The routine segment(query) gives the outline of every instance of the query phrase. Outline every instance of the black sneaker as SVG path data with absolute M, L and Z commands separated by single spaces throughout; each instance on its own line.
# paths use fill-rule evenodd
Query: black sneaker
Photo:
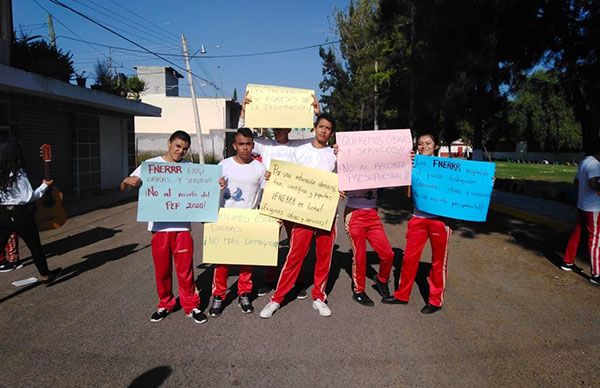
M 432 314 L 442 309 L 442 307 L 440 306 L 435 306 L 428 303 L 428 304 L 421 309 L 421 313 L 426 314 Z
M 572 270 L 576 267 L 575 266 L 573 263 L 567 264 L 568 263 L 563 263 L 560 267 L 563 271 L 568 271 L 566 272 L 574 271 Z
M 590 281 L 591 283 L 596 285 L 600 285 L 600 274 L 598 275 L 594 275 L 590 276 Z
M 408 301 L 404 301 L 397 299 L 392 295 L 390 295 L 382 298 L 382 303 L 387 304 L 395 304 L 404 305 L 408 304 Z
M 224 307 L 222 298 L 218 296 L 214 296 L 216 297 L 213 297 L 213 301 L 211 306 L 209 310 L 209 316 L 213 317 L 217 317 L 221 315 L 222 312 Z
M 12 263 L 8 262 L 7 262 L 0 265 L 0 273 L 10 272 L 11 271 L 15 269 L 15 267 Z
M 374 303 L 368 296 L 365 292 L 360 292 L 362 293 L 354 293 L 353 296 L 353 300 L 360 304 L 364 306 L 374 306 Z
M 192 318 L 195 322 L 196 323 L 205 323 L 208 319 L 208 318 L 202 311 L 197 308 L 194 308 L 187 316 Z
M 238 298 L 238 303 L 241 308 L 243 313 L 246 314 L 252 313 L 254 310 L 248 294 L 246 292 L 245 294 L 241 294 Z
M 153 313 L 150 319 L 151 322 L 159 322 L 170 314 L 170 311 L 167 310 L 163 308 L 159 308 L 158 310 Z
M 48 285 L 52 284 L 60 275 L 62 272 L 62 267 L 61 269 L 60 267 L 50 271 L 47 276 L 43 277 L 42 278 L 42 282 Z
M 297 299 L 301 299 L 302 300 L 307 298 L 307 291 L 305 287 L 300 285 L 298 293 L 296 297 Z
M 377 290 L 382 297 L 385 297 L 390 296 L 390 291 L 387 282 L 383 283 L 375 276 L 375 286 Z
M 265 283 L 265 284 L 257 289 L 257 295 L 260 297 L 265 295 L 271 291 L 271 290 L 275 289 L 276 285 L 273 283 Z

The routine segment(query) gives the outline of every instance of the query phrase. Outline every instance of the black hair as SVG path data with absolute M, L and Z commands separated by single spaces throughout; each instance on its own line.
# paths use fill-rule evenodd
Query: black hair
M 169 143 L 173 142 L 175 139 L 179 139 L 190 144 L 191 144 L 191 139 L 190 135 L 186 132 L 182 130 L 177 130 L 171 135 L 169 139 Z
M 241 135 L 245 137 L 253 138 L 254 137 L 252 131 L 248 128 L 243 127 L 238 129 L 236 135 Z
M 439 150 L 439 145 L 440 147 L 439 141 L 436 135 L 431 132 L 425 132 L 418 134 L 416 138 L 417 148 L 418 146 L 418 140 L 422 137 L 429 137 L 433 140 L 434 144 L 434 156 L 438 156 Z
M 322 113 L 318 115 L 317 116 L 314 126 L 316 128 L 319 123 L 323 118 L 331 123 L 332 131 L 333 132 L 335 132 L 336 124 L 335 120 L 332 115 L 331 115 L 327 113 Z
M 16 138 L 9 136 L 2 136 L 0 139 L 0 192 L 5 192 L 12 187 L 15 182 L 16 182 L 24 167 L 24 160 L 20 143 Z
M 600 137 L 596 137 L 596 138 L 589 143 L 588 143 L 587 147 L 584 147 L 586 156 L 591 156 L 600 154 Z

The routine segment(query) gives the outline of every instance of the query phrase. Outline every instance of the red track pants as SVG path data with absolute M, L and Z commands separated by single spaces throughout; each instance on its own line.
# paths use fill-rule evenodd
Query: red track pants
M 568 264 L 573 264 L 576 256 L 581 235 L 582 228 L 585 227 L 588 233 L 588 248 L 591 261 L 592 275 L 596 275 L 600 274 L 600 218 L 599 216 L 600 212 L 589 212 L 578 209 L 578 218 L 577 223 L 569 238 L 564 258 L 564 262 Z
M 174 309 L 176 302 L 172 290 L 172 257 L 175 264 L 176 274 L 179 287 L 179 293 L 180 303 L 186 314 L 189 314 L 193 309 L 198 307 L 200 301 L 199 296 L 194 283 L 193 264 L 193 241 L 190 231 L 182 231 L 180 232 L 157 232 L 153 233 L 151 242 L 153 259 L 154 261 L 157 290 L 159 298 L 158 308 L 163 308 L 170 311 Z
M 360 209 L 346 208 L 345 213 L 345 229 L 351 243 L 353 252 L 353 261 L 352 270 L 353 288 L 355 293 L 361 293 L 365 291 L 366 268 L 366 242 L 368 242 L 378 255 L 380 259 L 380 265 L 377 277 L 380 282 L 386 283 L 390 275 L 393 263 L 394 253 L 388 239 L 383 226 L 379 217 L 377 209 Z
M 421 255 L 428 238 L 430 239 L 432 248 L 431 269 L 428 279 L 429 287 L 429 299 L 428 303 L 435 306 L 442 307 L 447 276 L 448 243 L 452 231 L 444 222 L 438 219 L 431 219 L 413 216 L 408 222 L 406 238 L 406 244 L 398 289 L 394 293 L 395 298 L 399 300 L 408 302 L 418 269 Z
M 313 300 L 319 299 L 325 301 L 326 297 L 325 290 L 331 264 L 333 250 L 336 234 L 336 220 L 334 220 L 334 224 L 331 231 L 327 231 L 306 226 L 299 224 L 294 225 L 291 233 L 290 244 L 290 249 L 280 275 L 277 287 L 271 299 L 274 302 L 281 304 L 287 294 L 293 287 L 301 270 L 302 264 L 309 250 L 313 236 L 316 236 L 316 260 L 314 274 L 314 286 L 312 290 L 312 296 Z
M 278 272 L 278 268 L 277 266 L 273 266 L 271 267 L 267 267 L 265 273 L 265 282 L 268 283 L 275 283 L 277 282 Z M 283 221 L 283 227 L 285 228 L 288 239 L 289 241 L 291 238 L 291 234 L 294 223 L 289 221 Z
M 217 264 L 215 266 L 212 287 L 212 295 L 225 299 L 227 290 L 227 281 L 229 270 L 229 265 Z M 252 280 L 252 266 L 240 266 L 238 284 L 238 294 L 251 293 L 253 285 Z

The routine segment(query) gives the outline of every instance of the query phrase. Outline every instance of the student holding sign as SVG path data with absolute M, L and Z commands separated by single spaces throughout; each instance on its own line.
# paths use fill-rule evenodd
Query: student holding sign
M 325 289 L 328 278 L 336 232 L 335 218 L 331 229 L 327 231 L 299 224 L 293 226 L 290 239 L 290 249 L 282 270 L 275 292 L 270 301 L 263 309 L 259 315 L 263 318 L 270 318 L 276 310 L 278 310 L 286 295 L 293 287 L 297 279 L 303 262 L 309 250 L 313 237 L 316 236 L 316 261 L 314 275 L 314 286 L 312 292 L 313 302 L 312 306 L 322 316 L 331 316 L 331 311 L 325 302 L 326 298 Z M 335 130 L 335 120 L 327 114 L 322 114 L 317 117 L 315 125 L 315 137 L 311 143 L 297 147 L 294 151 L 291 161 L 298 164 L 331 172 L 336 171 L 336 157 L 332 148 L 327 145 Z
M 240 128 L 235 136 L 233 146 L 237 154 L 218 163 L 223 168 L 223 176 L 225 180 L 225 186 L 221 203 L 224 208 L 254 209 L 258 207 L 260 192 L 264 181 L 265 169 L 261 163 L 253 159 L 252 150 L 254 145 L 252 132 L 247 128 Z M 220 316 L 224 308 L 224 301 L 227 290 L 227 282 L 229 266 L 218 263 L 215 267 L 212 286 L 213 301 L 208 314 L 213 317 Z M 238 286 L 238 303 L 244 313 L 250 313 L 254 311 L 250 298 L 252 290 L 252 266 L 241 265 L 239 273 Z
M 190 317 L 197 323 L 203 323 L 207 321 L 207 317 L 199 308 L 200 299 L 194 283 L 193 264 L 193 256 L 194 250 L 192 237 L 190 231 L 192 225 L 188 222 L 148 222 L 148 229 L 152 234 L 151 242 L 153 259 L 155 268 L 155 276 L 159 300 L 158 307 L 151 317 L 151 322 L 159 322 L 171 313 L 175 307 L 176 301 L 172 291 L 172 259 L 174 263 L 179 287 L 179 297 L 181 305 L 186 315 Z M 170 162 L 185 163 L 189 161 L 183 159 L 190 147 L 191 140 L 190 135 L 183 131 L 176 131 L 169 138 L 167 151 L 164 155 L 150 159 L 147 161 L 166 163 Z M 128 177 L 124 179 L 120 186 L 122 192 L 131 187 L 138 187 L 142 186 L 141 173 L 141 165 Z
M 290 128 L 273 128 L 274 139 L 262 138 L 258 138 L 254 139 L 254 147 L 253 152 L 260 156 L 260 160 L 265 168 L 269 170 L 271 160 L 277 160 L 290 161 L 295 148 L 301 145 L 310 143 L 313 139 L 303 139 L 289 140 Z M 275 288 L 278 274 L 277 267 L 267 267 L 265 275 L 265 284 L 257 289 L 258 296 L 263 296 Z M 245 114 L 246 106 L 252 102 L 247 94 L 243 101 L 238 127 L 239 128 L 243 127 L 245 123 Z M 299 290 L 297 298 L 301 299 L 306 298 L 306 290 L 299 277 L 295 287 Z M 289 239 L 293 223 L 288 221 L 283 221 L 283 226 Z M 312 104 L 313 110 L 317 116 L 320 112 L 320 107 L 314 95 Z
M 420 311 L 424 314 L 430 314 L 439 311 L 442 307 L 447 275 L 448 243 L 452 231 L 442 218 L 419 210 L 415 207 L 412 218 L 408 222 L 406 237 L 406 244 L 398 288 L 392 295 L 383 298 L 382 302 L 388 304 L 408 304 L 411 292 L 416 276 L 422 252 L 428 239 L 430 240 L 432 249 L 431 268 L 428 279 L 429 287 L 429 301 Z M 439 147 L 434 135 L 426 133 L 417 138 L 417 149 L 419 154 L 427 156 L 433 156 Z

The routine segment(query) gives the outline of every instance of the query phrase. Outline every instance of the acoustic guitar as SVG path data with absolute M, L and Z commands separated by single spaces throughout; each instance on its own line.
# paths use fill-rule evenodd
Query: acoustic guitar
M 67 217 L 65 210 L 62 206 L 63 195 L 53 184 L 36 203 L 36 211 L 34 217 L 39 231 L 45 231 L 59 228 L 66 223 Z M 48 144 L 43 144 L 40 148 L 40 155 L 44 165 L 45 179 L 50 181 L 50 164 L 52 157 L 51 146 Z

